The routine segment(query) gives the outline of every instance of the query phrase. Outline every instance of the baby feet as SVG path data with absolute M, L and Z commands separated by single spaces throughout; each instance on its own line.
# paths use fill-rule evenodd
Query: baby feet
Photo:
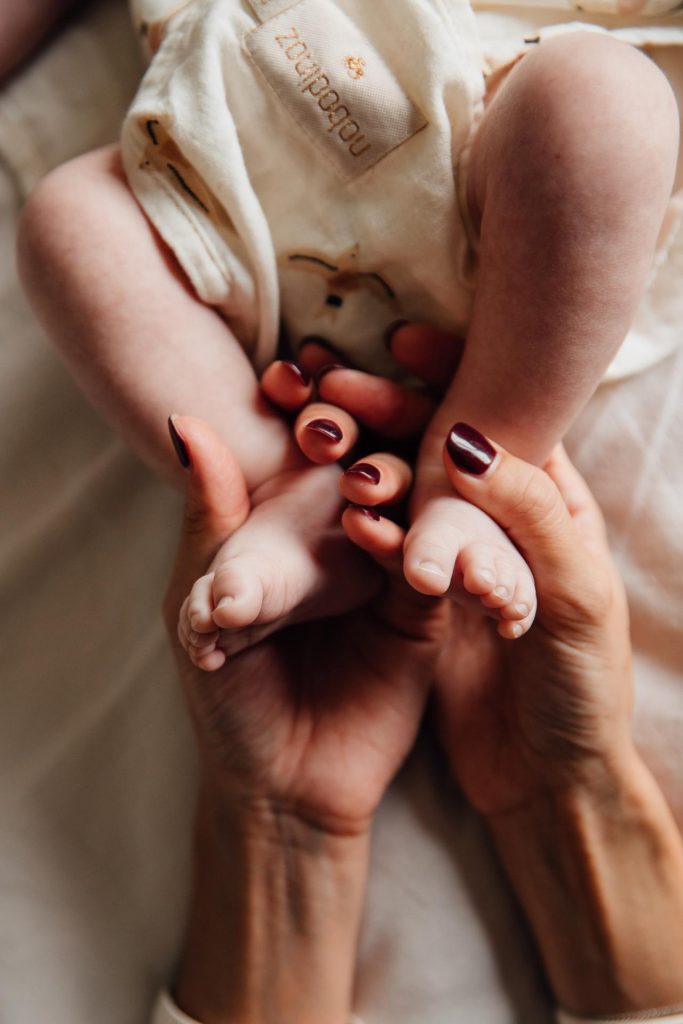
M 338 489 L 339 470 L 334 466 L 310 468 L 284 473 L 262 486 L 252 497 L 252 511 L 246 522 L 220 549 L 206 573 L 194 585 L 181 610 L 178 630 L 180 641 L 195 665 L 210 672 L 221 667 L 226 659 L 287 624 L 318 617 L 339 614 L 369 598 L 377 584 L 377 576 L 362 554 L 349 543 L 340 525 L 341 505 Z
M 420 593 L 439 597 L 450 592 L 459 603 L 479 605 L 483 613 L 498 620 L 498 631 L 504 638 L 513 639 L 523 635 L 530 627 L 536 611 L 536 599 L 533 577 L 525 561 L 501 528 L 477 507 L 455 496 L 441 469 L 440 493 L 432 487 L 429 497 L 421 502 L 416 513 L 414 524 L 405 536 L 391 523 L 376 514 L 376 526 L 366 521 L 362 531 L 374 533 L 370 549 L 376 554 L 379 544 L 387 555 L 399 547 L 405 578 Z M 342 479 L 341 491 L 350 502 L 368 509 L 395 501 L 405 494 L 410 484 L 404 464 L 391 455 L 378 455 L 366 459 L 347 470 Z M 359 520 L 354 518 L 355 532 L 359 527 Z
M 535 615 L 536 601 L 533 577 L 526 563 L 502 529 L 480 509 L 457 498 L 445 496 L 430 500 L 416 520 L 406 539 L 404 551 L 404 573 L 409 583 L 421 593 L 439 596 L 450 590 L 478 599 L 484 612 L 499 618 L 498 633 L 511 640 L 522 636 L 529 628 Z

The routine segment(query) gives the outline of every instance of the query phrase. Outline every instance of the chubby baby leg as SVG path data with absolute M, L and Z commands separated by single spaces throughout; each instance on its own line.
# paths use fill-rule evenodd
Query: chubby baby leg
M 360 601 L 369 591 L 367 567 L 338 526 L 341 507 L 334 468 L 310 466 L 299 451 L 288 426 L 261 395 L 254 370 L 224 320 L 214 310 L 199 302 L 171 255 L 149 225 L 125 183 L 117 150 L 112 147 L 77 159 L 48 176 L 28 202 L 19 230 L 19 261 L 23 282 L 39 318 L 91 403 L 157 473 L 182 488 L 182 469 L 168 441 L 167 420 L 170 412 L 201 416 L 230 446 L 244 472 L 255 514 L 218 554 L 212 566 L 211 615 L 216 612 L 217 624 L 243 631 L 231 641 L 244 647 L 250 640 L 252 623 L 274 627 L 288 614 L 296 614 L 298 605 L 334 610 L 343 602 Z M 344 587 L 340 588 L 338 566 L 344 564 Z
M 605 36 L 585 32 L 545 41 L 515 66 L 490 103 L 473 145 L 468 186 L 472 215 L 480 230 L 480 267 L 471 325 L 459 370 L 425 434 L 419 459 L 413 506 L 414 523 L 405 545 L 405 575 L 421 592 L 445 592 L 456 557 L 462 560 L 462 537 L 479 552 L 473 579 L 481 580 L 481 567 L 497 562 L 500 538 L 484 516 L 475 525 L 466 506 L 455 504 L 445 481 L 442 442 L 456 423 L 469 424 L 527 460 L 542 464 L 592 393 L 628 329 L 643 290 L 674 179 L 678 147 L 678 115 L 673 94 L 657 66 L 634 49 Z M 466 446 L 467 428 L 457 427 L 455 443 Z M 509 548 L 508 568 L 522 581 Z

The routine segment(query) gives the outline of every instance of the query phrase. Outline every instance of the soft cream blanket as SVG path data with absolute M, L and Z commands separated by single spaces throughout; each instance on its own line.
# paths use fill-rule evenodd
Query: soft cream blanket
M 103 0 L 0 95 L 0 402 L 3 529 L 0 538 L 0 1021 L 4 1024 L 145 1024 L 156 988 L 171 973 L 185 910 L 195 766 L 193 746 L 157 612 L 176 531 L 178 500 L 134 461 L 85 405 L 36 326 L 17 287 L 12 256 L 14 226 L 22 197 L 50 167 L 87 148 L 112 140 L 140 71 L 137 50 L 122 3 Z M 356 1008 L 368 1024 L 547 1024 L 551 1007 L 526 933 L 478 824 L 448 783 L 438 754 L 425 739 L 385 801 L 377 825 L 368 905 L 359 962 Z M 638 665 L 638 735 L 683 825 L 683 347 L 636 376 L 602 387 L 572 433 L 570 448 L 606 511 L 615 547 L 629 587 Z M 670 332 L 683 338 L 683 326 L 674 320 Z

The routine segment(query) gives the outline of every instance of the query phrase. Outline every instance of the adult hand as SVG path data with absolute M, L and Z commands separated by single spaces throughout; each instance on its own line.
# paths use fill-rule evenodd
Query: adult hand
M 635 749 L 631 733 L 632 687 L 627 607 L 623 587 L 608 551 L 603 520 L 589 490 L 560 448 L 543 471 L 517 459 L 461 423 L 450 432 L 443 454 L 447 473 L 457 493 L 484 510 L 504 528 L 526 557 L 536 579 L 540 607 L 533 630 L 514 644 L 501 640 L 484 620 L 453 607 L 450 633 L 437 671 L 438 726 L 457 780 L 474 806 L 484 815 L 536 937 L 559 1003 L 579 1014 L 605 1014 L 654 1008 L 683 1000 L 683 844 L 661 792 Z M 360 542 L 367 552 L 382 551 L 400 553 L 402 534 L 381 518 Z
M 359 612 L 287 630 L 232 658 L 210 677 L 189 662 L 176 636 L 177 614 L 188 587 L 227 536 L 239 527 L 250 512 L 245 484 L 237 463 L 215 434 L 200 419 L 175 417 L 176 439 L 188 468 L 187 503 L 176 564 L 165 601 L 164 612 L 199 743 L 204 772 L 195 836 L 195 885 L 185 946 L 174 992 L 181 1009 L 206 1024 L 291 1018 L 305 1024 L 346 1024 L 349 1013 L 367 862 L 369 824 L 384 790 L 410 748 L 418 728 L 446 622 L 446 605 L 417 596 L 398 577 L 388 581 L 382 594 Z M 358 509 L 346 514 L 359 534 L 374 522 Z
M 175 635 L 180 600 L 215 549 L 248 516 L 248 500 L 242 475 L 232 456 L 205 423 L 192 417 L 173 419 L 189 459 L 187 505 L 178 558 L 165 603 L 165 616 L 209 777 L 227 796 L 247 804 L 295 815 L 328 832 L 364 834 L 383 791 L 410 748 L 420 720 L 445 624 L 446 608 L 415 593 L 396 574 L 373 602 L 352 614 L 288 629 L 235 657 L 209 678 L 191 665 Z M 361 531 L 371 522 L 360 508 L 350 513 Z
M 487 817 L 509 812 L 554 791 L 588 782 L 628 762 L 634 754 L 631 730 L 632 696 L 631 649 L 626 595 L 608 548 L 604 523 L 596 502 L 561 447 L 555 450 L 544 471 L 521 461 L 462 425 L 452 430 L 445 449 L 445 469 L 456 492 L 485 511 L 503 527 L 528 561 L 536 581 L 539 609 L 533 630 L 514 645 L 496 642 L 485 625 L 453 609 L 454 628 L 440 665 L 438 689 L 444 738 L 458 780 L 474 806 Z
M 423 381 L 428 386 L 422 389 L 375 376 L 345 364 L 343 356 L 329 349 L 319 340 L 314 340 L 300 348 L 297 364 L 284 360 L 271 364 L 262 375 L 261 387 L 271 402 L 284 412 L 296 415 L 294 430 L 299 446 L 311 461 L 322 463 L 342 459 L 356 443 L 361 428 L 385 439 L 393 446 L 400 442 L 419 439 L 437 406 L 439 393 L 445 390 L 457 368 L 463 349 L 462 339 L 426 325 L 399 322 L 389 333 L 386 340 L 399 370 Z M 317 432 L 307 429 L 312 420 L 321 418 L 332 422 L 342 431 L 342 440 L 334 447 L 322 442 Z

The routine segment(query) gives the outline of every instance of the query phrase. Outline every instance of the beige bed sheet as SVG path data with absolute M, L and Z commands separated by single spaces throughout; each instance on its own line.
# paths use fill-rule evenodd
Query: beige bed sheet
M 142 468 L 88 409 L 36 326 L 18 289 L 12 261 L 13 233 L 21 198 L 50 167 L 87 148 L 113 139 L 140 68 L 123 3 L 104 0 L 52 45 L 48 52 L 0 95 L 0 494 L 0 1024 L 145 1024 L 157 986 L 170 976 L 182 928 L 188 878 L 190 825 L 196 774 L 193 746 L 157 612 L 176 531 L 178 500 Z M 359 959 L 356 1008 L 367 1024 L 549 1024 L 551 1006 L 526 932 L 478 824 L 448 783 L 440 757 L 425 737 L 388 796 L 377 820 L 369 896 Z M 640 376 L 602 388 L 573 432 L 571 446 L 607 512 L 632 601 L 639 674 L 639 736 L 683 824 L 683 514 L 683 350 L 678 350 Z

